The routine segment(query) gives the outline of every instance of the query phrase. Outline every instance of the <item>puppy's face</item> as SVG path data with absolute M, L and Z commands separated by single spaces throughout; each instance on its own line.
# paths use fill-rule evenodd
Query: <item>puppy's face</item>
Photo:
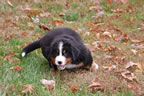
M 57 68 L 60 70 L 64 70 L 67 64 L 71 64 L 72 60 L 72 54 L 71 49 L 69 44 L 65 44 L 65 43 L 61 41 L 62 42 L 59 42 L 54 45 L 52 50 L 51 57 L 50 57 L 55 65 L 57 65 Z

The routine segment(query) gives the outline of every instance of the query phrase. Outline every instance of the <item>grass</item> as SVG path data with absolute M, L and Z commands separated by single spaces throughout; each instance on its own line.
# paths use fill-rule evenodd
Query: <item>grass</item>
M 117 35 L 121 34 L 115 30 L 119 30 L 124 34 L 127 34 L 130 39 L 143 40 L 144 35 L 143 33 L 144 29 L 142 25 L 144 20 L 143 15 L 144 13 L 143 8 L 144 0 L 130 0 L 125 4 L 114 2 L 110 5 L 104 0 L 100 3 L 96 3 L 95 1 L 79 0 L 39 0 L 21 0 L 23 1 L 15 0 L 8 0 L 6 1 L 2 0 L 0 2 L 0 96 L 64 96 L 134 96 L 143 94 L 143 84 L 144 80 L 143 75 L 143 71 L 134 73 L 137 75 L 138 84 L 135 85 L 138 86 L 139 90 L 134 89 L 132 90 L 128 90 L 128 85 L 133 83 L 127 81 L 120 76 L 115 74 L 115 72 L 125 71 L 125 64 L 130 61 L 141 63 L 143 68 L 144 61 L 142 56 L 144 56 L 143 49 L 136 49 L 141 53 L 134 55 L 131 51 L 131 46 L 132 42 L 124 43 L 126 42 L 117 41 L 111 38 L 103 37 L 99 37 L 98 33 L 102 36 L 102 32 L 109 31 L 111 35 L 115 34 Z M 58 72 L 55 76 L 54 72 L 49 67 L 46 59 L 42 55 L 40 49 L 33 52 L 29 54 L 24 58 L 20 56 L 23 47 L 29 43 L 40 38 L 47 32 L 39 28 L 39 24 L 43 24 L 51 29 L 59 27 L 68 27 L 73 29 L 77 31 L 81 36 L 85 44 L 89 47 L 94 41 L 99 41 L 103 48 L 104 49 L 95 49 L 92 52 L 94 61 L 99 65 L 99 69 L 95 72 L 90 72 L 86 70 L 82 69 L 74 71 L 67 70 Z M 101 83 L 104 88 L 104 91 L 96 91 L 95 93 L 91 93 L 88 89 L 88 85 L 90 85 L 92 80 L 96 80 Z M 56 82 L 56 86 L 55 90 L 44 89 L 43 86 L 39 81 L 43 79 L 53 80 Z M 35 87 L 32 93 L 26 92 L 27 93 L 22 93 L 23 86 L 27 84 L 31 84 Z M 105 14 L 102 16 L 97 18 L 95 17 L 98 12 L 94 9 L 90 10 L 91 6 L 96 6 L 101 7 Z M 114 72 L 110 72 L 103 68 L 103 66 L 107 66 L 109 64 L 113 64 L 117 66 Z M 105 49 L 112 45 L 113 45 L 121 49 L 114 52 L 106 52 Z M 112 56 L 116 56 L 120 58 L 125 55 L 127 61 L 123 62 L 115 58 L 109 59 L 105 57 L 107 55 Z M 71 84 L 72 85 L 80 86 L 81 90 L 77 90 L 76 92 L 72 92 L 70 88 Z M 22 70 L 21 71 L 9 69 L 12 67 L 17 65 L 20 66 Z M 54 24 L 53 21 L 55 20 L 59 20 L 64 22 L 64 24 Z M 110 10 L 117 10 L 118 8 L 125 11 L 119 12 L 113 12 Z M 28 12 L 25 11 L 26 8 L 31 8 L 32 11 Z M 39 18 L 39 22 L 32 21 L 32 17 L 33 19 Z M 91 30 L 100 30 L 97 32 L 91 32 Z M 98 28 L 97 29 L 98 24 L 103 24 Z M 94 25 L 89 25 L 88 22 L 90 22 Z M 110 43 L 105 43 L 102 41 L 107 41 Z M 125 54 L 121 56 L 120 52 Z M 60 16 L 60 14 L 64 14 L 64 16 Z M 10 1 L 10 5 L 7 1 Z M 124 12 L 127 10 L 129 12 Z M 41 16 L 41 14 L 45 16 Z

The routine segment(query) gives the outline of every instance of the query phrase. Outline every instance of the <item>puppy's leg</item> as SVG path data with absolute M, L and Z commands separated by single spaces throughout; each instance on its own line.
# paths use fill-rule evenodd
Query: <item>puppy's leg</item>
M 91 66 L 93 62 L 93 59 L 91 54 L 89 50 L 88 49 L 88 54 L 85 55 L 84 65 L 89 66 Z
M 66 66 L 66 70 L 67 69 L 79 68 L 85 65 L 81 62 L 82 63 L 76 64 L 68 64 L 64 66 Z

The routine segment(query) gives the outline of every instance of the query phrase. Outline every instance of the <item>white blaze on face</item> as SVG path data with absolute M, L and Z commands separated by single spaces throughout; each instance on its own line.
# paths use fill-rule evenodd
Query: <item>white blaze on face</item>
M 59 67 L 57 68 L 61 70 L 65 69 L 65 66 L 64 66 L 66 63 L 66 58 L 62 55 L 63 43 L 64 42 L 60 42 L 58 47 L 59 53 L 59 54 L 60 55 L 56 56 L 55 60 L 55 64 Z

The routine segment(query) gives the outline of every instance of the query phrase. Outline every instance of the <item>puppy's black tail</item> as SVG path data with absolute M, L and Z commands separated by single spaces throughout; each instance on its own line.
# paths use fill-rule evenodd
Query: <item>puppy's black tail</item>
M 40 40 L 38 40 L 34 42 L 24 48 L 22 52 L 22 57 L 23 57 L 30 52 L 36 49 L 40 48 Z

